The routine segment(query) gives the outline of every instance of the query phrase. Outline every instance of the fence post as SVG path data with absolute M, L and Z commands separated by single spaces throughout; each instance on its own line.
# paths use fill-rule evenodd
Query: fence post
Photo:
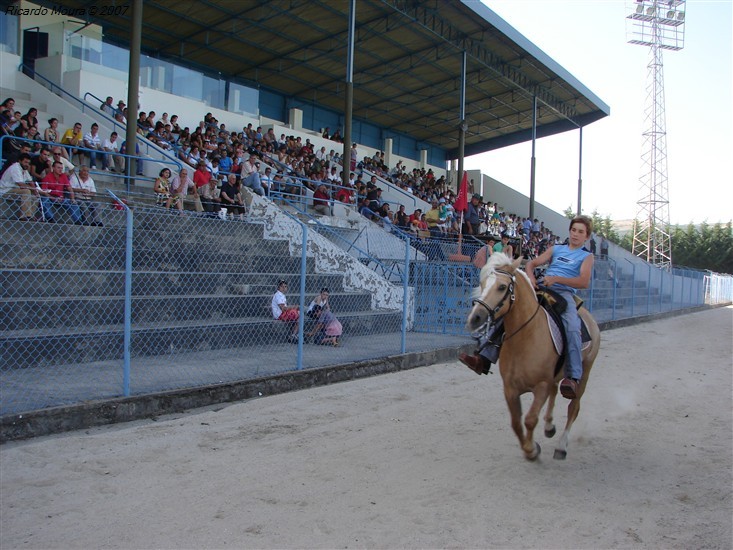
M 116 204 L 124 208 L 126 215 L 125 260 L 124 312 L 123 347 L 123 396 L 127 397 L 130 396 L 131 346 L 131 316 L 132 306 L 131 301 L 132 279 L 133 230 L 133 212 L 128 206 L 113 193 L 108 190 L 109 195 L 112 197 Z
M 402 354 L 406 353 L 406 343 L 407 321 L 408 302 L 409 282 L 410 258 L 410 250 L 411 250 L 409 238 L 406 234 L 403 237 L 405 244 L 405 267 L 403 273 L 403 306 L 401 332 L 401 352 Z
M 612 320 L 616 319 L 617 290 L 618 278 L 618 264 L 614 259 L 614 275 L 612 283 L 613 283 L 612 304 Z
M 651 277 L 652 265 L 648 263 L 649 273 L 648 271 L 647 292 L 647 315 L 651 314 L 650 313 L 651 299 Z
M 299 308 L 298 329 L 298 341 L 297 364 L 297 370 L 303 370 L 303 355 L 304 333 L 305 301 L 306 277 L 307 253 L 307 235 L 308 229 L 306 223 L 300 222 L 302 233 L 302 240 L 301 244 L 302 248 L 301 256 Z

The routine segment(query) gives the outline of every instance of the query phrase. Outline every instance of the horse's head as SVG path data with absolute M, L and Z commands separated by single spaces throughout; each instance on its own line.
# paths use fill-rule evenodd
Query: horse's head
M 516 281 L 516 272 L 521 262 L 521 258 L 513 262 L 509 257 L 501 253 L 494 253 L 487 264 L 481 269 L 480 278 L 480 286 L 474 291 L 473 300 L 473 306 L 468 316 L 466 328 L 472 332 L 477 330 L 489 321 L 493 322 L 504 316 L 510 310 L 514 297 L 514 289 Z

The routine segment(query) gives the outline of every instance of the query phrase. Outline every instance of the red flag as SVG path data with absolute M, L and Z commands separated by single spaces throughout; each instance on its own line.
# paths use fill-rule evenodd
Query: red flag
M 468 178 L 467 173 L 468 172 L 464 171 L 462 181 L 460 187 L 459 193 L 453 206 L 455 211 L 460 212 L 466 211 L 468 208 Z

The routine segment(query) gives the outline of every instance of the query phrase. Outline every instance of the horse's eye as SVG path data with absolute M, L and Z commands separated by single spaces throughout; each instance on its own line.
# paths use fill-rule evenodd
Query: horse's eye
M 503 284 L 502 284 L 497 288 L 501 291 L 503 291 L 507 289 L 507 285 Z

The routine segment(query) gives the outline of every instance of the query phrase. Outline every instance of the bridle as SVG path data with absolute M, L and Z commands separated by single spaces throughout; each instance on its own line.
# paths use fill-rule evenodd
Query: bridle
M 491 321 L 490 325 L 495 325 L 498 320 L 504 317 L 510 312 L 516 297 L 514 292 L 514 288 L 516 281 L 516 276 L 508 271 L 496 269 L 494 273 L 510 277 L 510 282 L 506 291 L 499 302 L 493 309 L 485 302 L 479 298 L 472 299 L 472 305 L 479 304 L 488 311 Z M 534 318 L 538 312 L 541 306 L 538 301 L 537 307 L 532 315 L 517 329 L 510 334 L 504 336 L 502 341 L 504 342 L 514 336 L 527 326 Z M 502 308 L 507 300 L 509 300 L 509 306 L 506 313 L 497 319 L 495 316 Z
M 494 316 L 503 308 L 505 302 L 509 299 L 509 308 L 504 316 L 510 312 L 515 300 L 514 286 L 516 281 L 516 277 L 514 274 L 507 271 L 497 269 L 494 273 L 507 276 L 511 279 L 506 291 L 499 302 L 493 309 L 485 302 L 479 298 L 472 299 L 472 305 L 478 304 L 485 308 L 488 312 L 491 320 L 491 325 L 495 324 L 498 319 Z

